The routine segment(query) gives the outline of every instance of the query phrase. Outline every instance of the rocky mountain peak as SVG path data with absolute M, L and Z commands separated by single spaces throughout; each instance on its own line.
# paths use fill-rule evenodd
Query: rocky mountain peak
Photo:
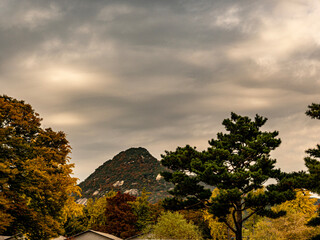
M 159 177 L 159 173 L 165 170 L 157 159 L 152 156 L 147 149 L 140 147 L 138 148 L 131 148 L 121 152 L 111 159 L 107 161 L 95 170 L 89 177 L 79 184 L 82 189 L 82 198 L 102 197 L 107 192 L 111 190 L 125 192 L 132 194 L 139 195 L 144 187 L 147 191 L 151 192 L 150 200 L 152 203 L 169 195 L 167 192 L 171 185 Z

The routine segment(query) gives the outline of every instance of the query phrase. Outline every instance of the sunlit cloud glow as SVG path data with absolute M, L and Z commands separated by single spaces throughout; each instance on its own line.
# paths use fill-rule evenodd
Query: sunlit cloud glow
M 274 153 L 280 167 L 287 171 L 304 169 L 305 150 L 319 143 L 320 122 L 310 119 L 304 114 L 308 104 L 320 101 L 320 4 L 319 0 L 291 1 L 281 0 L 259 1 L 242 0 L 238 1 L 221 0 L 159 1 L 142 0 L 134 1 L 74 1 L 1 0 L 0 5 L 0 88 L 3 93 L 30 103 L 43 119 L 43 126 L 65 131 L 73 149 L 72 160 L 75 164 L 75 175 L 82 179 L 88 176 L 95 168 L 121 151 L 133 146 L 146 147 L 157 159 L 166 150 L 173 150 L 178 146 L 189 144 L 205 150 L 208 146 L 208 140 L 215 137 L 217 132 L 224 130 L 221 122 L 230 116 L 231 111 L 252 117 L 259 113 L 269 119 L 265 129 L 279 131 L 283 143 Z

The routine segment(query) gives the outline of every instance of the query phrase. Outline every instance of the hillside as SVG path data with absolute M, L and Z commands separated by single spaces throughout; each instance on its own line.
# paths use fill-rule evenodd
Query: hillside
M 144 187 L 145 187 L 147 191 L 151 192 L 150 201 L 155 202 L 168 196 L 167 190 L 173 186 L 166 182 L 160 177 L 159 173 L 165 170 L 160 164 L 160 162 L 155 158 L 144 148 L 131 148 L 119 153 L 113 159 L 106 162 L 95 170 L 89 177 L 79 184 L 82 190 L 82 198 L 77 200 L 80 203 L 85 203 L 88 198 L 102 197 L 107 192 L 111 190 L 125 192 L 134 195 L 139 195 Z

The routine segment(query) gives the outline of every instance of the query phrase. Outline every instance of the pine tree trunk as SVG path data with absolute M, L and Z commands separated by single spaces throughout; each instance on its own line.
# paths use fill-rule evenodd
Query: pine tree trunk
M 236 233 L 236 240 L 242 240 L 242 230 L 237 230 Z
M 236 225 L 236 240 L 242 240 L 242 211 L 238 211 L 240 210 L 236 211 L 236 222 L 237 220 Z M 238 204 L 238 209 L 242 208 L 241 207 L 241 203 Z

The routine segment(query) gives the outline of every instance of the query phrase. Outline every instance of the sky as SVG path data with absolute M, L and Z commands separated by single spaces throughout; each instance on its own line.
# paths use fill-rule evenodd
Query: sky
M 72 148 L 71 162 L 75 164 L 74 175 L 80 181 L 85 179 L 100 165 L 118 153 L 132 147 L 144 147 L 157 158 L 167 150 L 173 151 L 178 146 L 189 144 L 203 150 L 208 147 L 208 140 L 215 138 L 217 133 L 223 131 L 222 120 L 230 117 L 230 112 L 253 117 L 257 114 L 269 118 L 263 130 L 270 131 L 277 130 L 283 142 L 271 155 L 278 160 L 276 166 L 287 172 L 305 169 L 304 164 L 305 150 L 319 144 L 320 122 L 304 115 L 308 105 L 320 102 L 320 2 L 316 0 L 182 0 L 54 0 L 0 0 L 0 93 L 30 103 L 43 119 L 42 126 L 65 132 Z

